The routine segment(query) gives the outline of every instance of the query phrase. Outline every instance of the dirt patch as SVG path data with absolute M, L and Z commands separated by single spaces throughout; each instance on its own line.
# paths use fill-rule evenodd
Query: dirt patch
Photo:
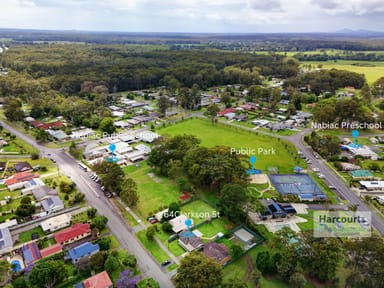
M 269 181 L 269 179 L 267 175 L 265 174 L 258 174 L 254 175 L 250 175 L 252 185 L 253 184 L 261 184 L 268 183 Z

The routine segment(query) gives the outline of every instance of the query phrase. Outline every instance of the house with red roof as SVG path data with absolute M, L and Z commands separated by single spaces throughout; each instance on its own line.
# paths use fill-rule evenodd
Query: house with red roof
M 236 109 L 232 108 L 228 108 L 226 109 L 225 109 L 217 113 L 219 114 L 216 115 L 220 116 L 223 116 L 229 113 L 236 113 Z
M 57 243 L 41 250 L 40 249 L 40 254 L 42 258 L 44 258 L 53 255 L 62 251 L 62 246 L 58 243 Z
M 105 271 L 104 271 L 84 280 L 80 285 L 76 285 L 75 287 L 90 288 L 112 288 L 113 286 L 113 284 L 107 272 Z
M 54 239 L 55 237 L 56 242 L 62 245 L 66 245 L 87 237 L 91 235 L 91 229 L 89 224 L 85 223 L 77 223 L 66 229 L 58 232 L 54 234 Z
M 23 187 L 23 183 L 31 180 L 35 178 L 39 178 L 41 176 L 37 173 L 32 173 L 28 171 L 23 171 L 25 172 L 20 172 L 13 175 L 7 179 L 5 180 L 4 184 L 9 187 L 10 186 L 17 184 L 20 184 L 21 186 L 19 188 Z M 13 189 L 10 190 L 12 190 L 19 189 L 17 188 Z
M 60 121 L 57 121 L 49 123 L 44 123 L 40 121 L 35 121 L 31 122 L 31 124 L 33 127 L 45 130 L 55 128 L 60 128 L 65 126 L 65 124 Z

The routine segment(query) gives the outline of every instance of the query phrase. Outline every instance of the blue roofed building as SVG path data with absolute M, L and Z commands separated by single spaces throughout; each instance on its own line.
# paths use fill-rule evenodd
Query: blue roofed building
M 73 264 L 77 263 L 79 260 L 85 257 L 89 257 L 93 255 L 98 252 L 99 252 L 100 249 L 98 244 L 93 244 L 89 242 L 86 242 L 69 250 L 68 255 L 71 260 Z

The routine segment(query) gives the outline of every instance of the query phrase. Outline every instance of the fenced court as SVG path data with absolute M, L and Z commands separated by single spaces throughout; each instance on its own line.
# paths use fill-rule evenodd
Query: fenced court
M 281 195 L 296 195 L 300 197 L 306 195 L 311 195 L 315 198 L 320 198 L 325 199 L 326 197 L 323 192 L 318 186 L 310 177 L 309 175 L 305 174 L 276 174 L 272 175 L 269 175 L 270 178 L 277 191 Z

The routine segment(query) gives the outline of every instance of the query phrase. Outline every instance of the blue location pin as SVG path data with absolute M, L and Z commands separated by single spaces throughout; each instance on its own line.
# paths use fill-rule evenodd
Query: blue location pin
M 193 222 L 192 219 L 186 219 L 185 221 L 185 225 L 186 225 L 188 229 L 192 226 Z
M 114 159 L 114 152 L 116 149 L 116 145 L 114 144 L 110 144 L 109 148 L 112 154 L 112 159 Z
M 352 136 L 354 139 L 354 144 L 358 144 L 355 142 L 357 142 L 357 138 L 359 135 L 359 131 L 357 130 L 352 130 Z
M 250 156 L 250 158 L 249 159 L 252 166 L 252 170 L 256 169 L 255 168 L 256 156 Z

